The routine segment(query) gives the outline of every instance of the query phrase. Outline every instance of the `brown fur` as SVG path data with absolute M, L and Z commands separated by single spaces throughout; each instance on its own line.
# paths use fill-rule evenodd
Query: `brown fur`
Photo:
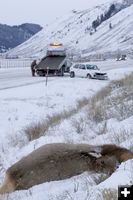
M 45 145 L 34 151 L 33 152 L 16 163 L 7 170 L 6 175 L 5 181 L 3 185 L 0 189 L 0 193 L 11 192 L 17 190 L 23 189 L 27 189 L 35 185 L 40 184 L 44 182 L 64 179 L 81 173 L 88 170 L 95 170 L 95 166 L 96 158 L 88 153 L 101 150 L 95 146 L 91 146 L 87 144 L 80 144 L 76 145 L 72 144 L 64 144 L 58 143 L 60 144 L 51 144 Z
M 129 150 L 125 148 L 120 147 L 115 145 L 107 144 L 109 145 L 103 145 L 102 148 L 101 155 L 111 156 L 115 156 L 118 161 L 119 162 L 121 162 L 119 163 L 129 160 L 127 159 L 132 159 L 133 157 L 133 153 Z
M 133 153 L 126 149 L 112 145 L 94 146 L 86 144 L 71 144 L 58 143 L 52 144 L 45 145 L 34 151 L 13 165 L 7 170 L 5 180 L 0 190 L 0 194 L 22 189 L 27 189 L 35 185 L 50 181 L 57 180 L 61 180 L 76 175 L 80 174 L 85 171 L 89 170 L 94 171 L 101 171 L 107 173 L 111 173 L 115 170 L 117 165 L 122 162 L 127 160 L 133 158 Z M 91 153 L 101 153 L 102 157 L 98 158 Z
M 115 156 L 103 156 L 99 158 L 97 158 L 96 163 L 96 171 L 103 171 L 103 172 L 108 174 L 112 174 L 119 165 L 119 163 Z
M 6 193 L 10 191 L 11 192 L 13 192 L 15 188 L 15 182 L 12 178 L 8 172 L 6 172 L 6 174 L 3 185 L 2 186 L 0 189 L 0 194 Z

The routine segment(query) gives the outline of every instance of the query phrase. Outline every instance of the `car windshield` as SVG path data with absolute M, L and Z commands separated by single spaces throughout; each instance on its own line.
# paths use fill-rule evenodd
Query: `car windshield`
M 86 67 L 87 69 L 94 70 L 98 70 L 100 69 L 96 66 L 98 65 L 93 65 L 87 64 Z

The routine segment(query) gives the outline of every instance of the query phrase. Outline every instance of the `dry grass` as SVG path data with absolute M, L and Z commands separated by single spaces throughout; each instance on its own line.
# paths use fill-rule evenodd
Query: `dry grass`
M 56 125 L 62 123 L 60 122 L 66 119 L 67 119 L 75 114 L 76 114 L 77 110 L 77 109 L 73 108 L 75 109 L 72 109 L 68 111 L 64 111 L 60 113 L 55 114 L 51 116 L 47 116 L 46 120 L 43 120 L 37 123 L 33 123 L 27 127 L 24 129 L 26 130 L 24 130 L 27 136 L 29 141 L 31 141 L 37 139 L 42 136 L 47 132 L 49 128 L 56 126 Z
M 133 74 L 131 74 L 122 79 L 117 81 L 113 81 L 107 86 L 101 90 L 95 95 L 91 98 L 90 99 L 84 98 L 78 102 L 76 107 L 67 111 L 64 111 L 60 113 L 55 114 L 51 116 L 47 116 L 47 118 L 46 119 L 36 123 L 34 123 L 25 128 L 25 132 L 27 136 L 29 141 L 31 141 L 37 139 L 42 136 L 45 135 L 48 130 L 48 129 L 61 123 L 61 121 L 62 121 L 71 117 L 77 113 L 84 107 L 86 106 L 87 113 L 88 117 L 88 120 L 90 120 L 96 123 L 99 123 L 107 120 L 111 118 L 117 118 L 118 120 L 122 120 L 128 117 L 132 116 L 133 110 Z M 74 125 L 77 130 L 77 133 L 81 133 L 84 129 L 84 122 L 82 119 L 79 123 L 78 121 L 73 122 Z M 106 125 L 105 123 L 102 130 L 99 130 L 99 134 L 101 134 L 106 131 Z
M 13 147 L 17 147 L 17 145 L 20 149 L 22 147 L 28 142 L 26 137 L 24 137 L 23 132 L 20 132 L 20 134 L 17 134 L 8 136 L 9 144 L 9 145 Z M 23 137 L 20 136 L 23 135 Z
M 107 120 L 111 118 L 117 118 L 118 120 L 122 120 L 132 116 L 133 112 L 133 86 L 132 88 L 133 82 L 133 75 L 129 75 L 124 78 L 118 81 L 114 81 L 112 82 L 106 87 L 99 92 L 94 96 L 91 99 L 88 105 L 88 116 L 89 118 L 97 123 Z
M 25 128 L 24 131 L 25 132 L 29 142 L 30 141 L 31 141 L 36 139 L 40 137 L 45 134 L 45 133 L 48 129 L 49 128 L 48 124 L 44 121 L 40 121 L 42 122 L 34 123 Z
M 131 129 L 129 130 L 123 127 L 123 128 L 120 129 L 119 132 L 117 132 L 114 130 L 112 130 L 112 135 L 111 133 L 110 138 L 111 142 L 118 145 L 125 141 L 129 140 L 130 137 L 132 137 L 133 129 Z
M 78 100 L 77 105 L 77 110 L 79 110 L 83 108 L 84 106 L 88 105 L 89 101 L 88 98 L 84 98 L 80 100 Z
M 133 82 L 133 73 L 129 75 L 128 75 L 121 79 L 116 81 L 114 81 L 116 86 L 121 87 L 127 87 L 133 90 L 132 86 Z
M 53 127 L 61 123 L 61 121 L 62 121 L 71 117 L 74 115 L 86 105 L 88 104 L 88 99 L 84 98 L 81 100 L 79 100 L 76 107 L 67 111 L 65 110 L 60 113 L 54 114 L 51 116 L 46 116 L 48 117 L 44 120 L 30 124 L 29 126 L 24 129 L 24 133 L 25 132 L 29 142 L 30 141 L 31 141 L 39 138 L 44 135 L 45 135 L 49 128 Z
M 85 120 L 83 120 L 85 119 L 81 117 L 78 119 L 72 119 L 72 123 L 71 121 L 73 127 L 75 128 L 76 132 L 76 133 L 80 134 L 84 131 L 86 124 Z
M 118 198 L 118 191 L 114 189 L 105 189 L 102 191 L 103 199 L 106 200 L 117 200 Z
M 96 184 L 97 185 L 104 181 L 109 177 L 107 176 L 109 175 L 105 174 L 99 173 L 101 174 L 96 174 L 92 175 L 92 177 L 94 181 Z
M 100 126 L 97 127 L 97 135 L 99 135 L 106 134 L 108 130 L 107 125 L 107 121 L 103 121 L 100 125 Z
M 88 106 L 88 118 L 97 123 L 101 122 L 107 119 L 106 112 L 107 108 L 107 104 L 106 104 L 102 102 L 96 102 L 92 100 Z

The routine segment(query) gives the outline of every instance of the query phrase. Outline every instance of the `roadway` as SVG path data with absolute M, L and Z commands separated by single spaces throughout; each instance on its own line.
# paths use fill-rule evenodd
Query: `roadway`
M 39 76 L 33 77 L 31 76 L 31 72 L 30 68 L 26 67 L 24 68 L 0 68 L 0 90 L 1 90 L 18 87 L 35 84 L 46 81 L 46 78 L 44 77 L 37 77 Z M 129 68 L 133 68 L 133 60 L 129 59 L 126 61 L 120 61 L 110 60 L 104 61 L 90 62 L 90 63 L 98 65 L 99 68 L 100 66 L 100 69 L 108 72 L 109 74 L 109 70 L 124 68 L 128 67 Z M 55 80 L 56 77 L 50 77 L 50 81 Z

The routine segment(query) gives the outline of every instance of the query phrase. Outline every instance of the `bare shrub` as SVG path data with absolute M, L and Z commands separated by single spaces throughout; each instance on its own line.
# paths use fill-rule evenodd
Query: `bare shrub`
M 118 191 L 115 189 L 105 189 L 102 191 L 103 199 L 106 200 L 117 200 L 118 198 Z
M 19 133 L 21 134 L 9 135 L 8 137 L 9 145 L 14 146 L 12 147 L 17 147 L 18 146 L 20 148 L 24 146 L 27 142 L 27 138 L 25 136 L 24 138 L 24 134 L 22 138 L 21 135 L 24 133 L 22 132 Z
M 29 141 L 31 141 L 37 139 L 42 136 L 45 135 L 46 131 L 48 131 L 49 128 L 57 125 L 62 121 L 69 118 L 74 115 L 82 108 L 88 104 L 88 100 L 85 98 L 81 99 L 83 100 L 78 101 L 77 105 L 78 106 L 74 108 L 67 111 L 65 110 L 60 113 L 54 114 L 51 116 L 48 115 L 46 119 L 36 123 L 33 123 L 24 129 L 24 133 L 25 132 L 27 136 Z M 81 132 L 81 130 L 78 130 L 78 132 Z
M 40 121 L 42 122 L 34 123 L 24 129 L 24 133 L 25 132 L 28 139 L 30 141 L 34 140 L 40 137 L 45 134 L 45 133 L 48 129 L 49 126 L 48 125 L 46 122 L 47 121 Z
M 91 98 L 90 99 L 84 98 L 81 100 L 79 100 L 76 107 L 67 111 L 66 110 L 60 113 L 55 114 L 51 116 L 47 116 L 47 118 L 46 119 L 36 123 L 34 123 L 25 128 L 25 132 L 27 136 L 29 141 L 31 141 L 45 135 L 49 128 L 58 125 L 63 120 L 67 119 L 71 117 L 77 113 L 84 107 L 86 106 L 87 110 L 88 119 L 92 121 L 97 123 L 108 120 L 108 119 L 112 118 L 116 118 L 119 120 L 121 120 L 131 116 L 133 112 L 133 89 L 131 89 L 131 85 L 133 85 L 133 74 L 122 79 L 117 81 L 113 81 L 107 86 L 101 90 L 95 95 Z M 84 123 L 79 123 L 75 121 L 72 125 L 76 127 L 77 133 L 81 133 L 83 131 L 84 127 Z M 121 89 L 122 90 L 118 93 L 117 91 L 115 95 L 111 93 L 114 93 L 115 89 L 117 90 Z M 106 129 L 106 125 L 104 125 L 102 130 L 99 133 L 103 131 L 105 133 Z
M 89 101 L 88 98 L 84 98 L 80 100 L 78 100 L 77 105 L 77 109 L 79 110 L 83 108 L 84 106 L 88 105 Z
M 60 113 L 56 114 L 54 114 L 51 116 L 48 115 L 47 118 L 47 123 L 51 125 L 50 126 L 54 125 L 52 126 L 56 125 L 62 121 L 69 118 L 70 117 L 77 113 L 77 109 L 75 108 L 67 111 L 65 110 Z
M 79 183 L 74 183 L 74 193 L 76 193 L 79 189 Z
M 107 120 L 111 118 L 117 118 L 118 120 L 122 120 L 128 117 L 132 116 L 133 110 L 133 90 L 131 86 L 133 83 L 133 74 L 131 75 L 129 75 L 122 79 L 117 81 L 113 81 L 107 86 L 101 90 L 94 96 L 90 99 L 88 106 L 88 115 L 89 119 L 93 120 L 97 123 L 104 121 L 102 120 Z
M 97 91 L 96 95 L 94 95 L 91 99 L 92 102 L 97 102 L 103 100 L 105 98 L 111 93 L 112 89 L 112 84 L 110 83 L 109 85 L 103 88 L 98 92 Z
M 100 125 L 99 127 L 98 125 L 97 131 L 98 136 L 99 135 L 106 134 L 108 130 L 107 129 L 107 121 L 103 121 Z
M 110 139 L 112 143 L 114 143 L 118 145 L 125 141 L 129 140 L 129 139 L 132 135 L 133 130 L 131 129 L 129 130 L 123 127 L 123 128 L 120 129 L 119 132 L 117 132 L 114 130 L 112 130 L 112 134 L 110 135 Z
M 97 123 L 98 123 L 106 119 L 106 113 L 107 107 L 106 109 L 106 104 L 103 104 L 103 102 L 94 102 L 92 99 L 92 103 L 91 101 L 89 106 L 88 113 L 89 120 L 90 118 L 91 120 L 96 122 Z
M 127 89 L 127 87 L 132 89 L 133 79 L 133 73 L 128 75 L 127 75 L 123 78 L 119 80 L 112 81 L 112 85 L 113 84 L 115 88 L 126 87 Z
M 77 133 L 80 134 L 84 131 L 86 124 L 85 120 L 83 120 L 85 119 L 81 117 L 78 119 L 72 119 L 72 125 L 76 130 Z
M 128 88 L 121 88 L 121 90 L 116 92 L 116 94 L 111 96 L 106 99 L 105 104 L 108 104 L 107 118 L 111 118 L 115 116 L 116 119 L 121 120 L 125 119 L 131 116 L 132 116 L 133 110 L 133 96 L 131 92 L 132 91 L 128 91 Z
M 88 111 L 87 109 L 88 114 L 88 118 L 96 122 L 97 123 L 101 122 L 102 121 L 107 119 L 107 114 L 106 112 L 108 108 L 108 104 L 106 103 L 106 99 L 111 92 L 112 90 L 112 86 L 110 83 L 109 85 L 102 89 L 98 92 L 91 98 L 90 99 L 88 105 Z
M 99 174 L 94 174 L 92 177 L 94 181 L 96 184 L 97 185 L 104 181 L 108 178 L 108 175 L 106 174 L 101 173 Z
M 24 129 L 24 133 L 25 132 L 27 136 L 29 141 L 31 141 L 37 139 L 42 136 L 45 135 L 46 131 L 48 131 L 48 129 L 55 126 L 61 122 L 61 121 L 66 119 L 70 117 L 76 113 L 78 111 L 75 109 L 75 108 L 68 111 L 64 111 L 60 113 L 54 114 L 51 116 L 48 115 L 46 119 L 36 123 L 33 123 Z
M 51 199 L 50 197 L 50 200 L 56 200 L 54 199 L 63 200 L 74 200 L 74 198 L 73 198 L 68 190 L 66 190 L 61 194 L 57 195 L 53 198 Z

